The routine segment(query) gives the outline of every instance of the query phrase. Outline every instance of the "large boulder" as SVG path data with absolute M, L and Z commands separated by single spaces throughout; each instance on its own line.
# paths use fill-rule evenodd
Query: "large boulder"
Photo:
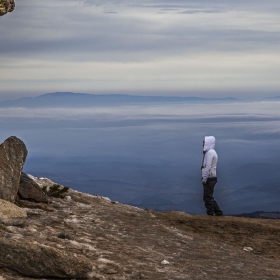
M 20 178 L 19 188 L 18 192 L 19 196 L 20 199 L 27 200 L 35 202 L 41 202 L 46 203 L 48 202 L 47 198 L 45 194 L 37 183 L 31 178 L 29 176 L 22 172 Z
M 22 225 L 25 223 L 27 216 L 27 212 L 14 204 L 7 201 L 3 200 L 0 199 L 0 223 L 2 223 L 6 225 L 7 226 L 17 226 Z
M 27 277 L 46 278 L 67 278 L 83 279 L 87 278 L 87 274 L 93 270 L 93 266 L 89 259 L 82 255 L 72 253 L 61 250 L 35 242 L 22 242 L 22 241 L 4 238 L 0 238 L 0 267 L 5 267 L 14 270 Z
M 27 156 L 28 152 L 25 145 L 21 140 L 14 136 L 11 136 L 3 142 L 0 146 L 0 198 L 12 202 L 14 202 L 17 196 L 22 169 Z
M 14 0 L 0 0 L 0 16 L 2 16 L 9 12 L 12 12 L 13 11 L 15 7 L 15 3 Z

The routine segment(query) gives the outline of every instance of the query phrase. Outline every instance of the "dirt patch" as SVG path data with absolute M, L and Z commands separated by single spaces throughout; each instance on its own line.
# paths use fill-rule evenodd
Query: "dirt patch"
M 230 217 L 225 216 L 221 217 L 209 216 L 192 216 L 184 215 L 180 212 L 173 211 L 161 213 L 155 212 L 154 214 L 162 220 L 166 224 L 187 232 L 191 232 L 212 240 L 225 243 L 241 249 L 245 247 L 249 247 L 253 248 L 253 253 L 259 255 L 272 259 L 278 259 L 280 256 L 280 220 L 271 219 L 270 220 Z

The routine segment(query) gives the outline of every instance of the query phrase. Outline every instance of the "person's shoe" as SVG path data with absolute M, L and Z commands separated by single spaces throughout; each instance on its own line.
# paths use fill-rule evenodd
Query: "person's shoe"
M 223 216 L 223 212 L 222 211 L 220 212 L 216 212 L 215 215 L 218 216 Z

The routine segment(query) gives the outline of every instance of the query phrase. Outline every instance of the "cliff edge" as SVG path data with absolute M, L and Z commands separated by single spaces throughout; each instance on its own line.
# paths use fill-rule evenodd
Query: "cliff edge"
M 112 201 L 108 198 L 95 195 L 91 195 L 67 189 L 62 197 L 49 197 L 49 204 L 27 201 L 21 201 L 21 208 L 28 214 L 25 223 L 20 226 L 0 225 L 0 236 L 1 248 L 6 248 L 12 241 L 16 244 L 8 254 L 21 254 L 14 266 L 5 264 L 3 260 L 7 259 L 7 254 L 0 254 L 0 274 L 5 280 L 20 279 L 45 279 L 49 277 L 53 279 L 149 279 L 153 280 L 172 279 L 280 279 L 279 263 L 280 249 L 278 241 L 280 226 L 280 220 L 265 220 L 231 217 L 214 217 L 194 215 L 175 211 L 162 213 L 138 208 Z M 36 268 L 35 262 L 40 262 L 48 266 L 55 271 L 59 265 L 71 275 L 71 269 L 75 264 L 73 259 L 64 258 L 63 263 L 51 262 L 52 258 L 61 256 L 57 252 L 77 258 L 85 272 L 67 278 L 63 273 L 55 277 L 47 274 L 45 270 Z M 50 186 L 58 185 L 45 178 L 36 178 L 29 175 L 40 187 L 50 191 Z M 52 249 L 51 259 L 47 254 L 41 253 L 46 247 Z M 30 255 L 31 246 L 36 246 L 36 254 Z M 31 275 L 31 269 L 36 273 Z

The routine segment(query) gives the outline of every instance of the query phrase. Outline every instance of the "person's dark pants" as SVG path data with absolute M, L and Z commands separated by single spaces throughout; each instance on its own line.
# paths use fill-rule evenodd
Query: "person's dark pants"
M 214 188 L 217 182 L 217 179 L 215 178 L 209 178 L 206 183 L 207 184 L 203 184 L 204 189 L 203 200 L 205 204 L 206 209 L 206 213 L 209 215 L 215 215 L 219 216 L 223 215 L 223 213 L 219 207 L 219 206 L 216 201 L 215 201 L 213 196 L 214 190 Z

